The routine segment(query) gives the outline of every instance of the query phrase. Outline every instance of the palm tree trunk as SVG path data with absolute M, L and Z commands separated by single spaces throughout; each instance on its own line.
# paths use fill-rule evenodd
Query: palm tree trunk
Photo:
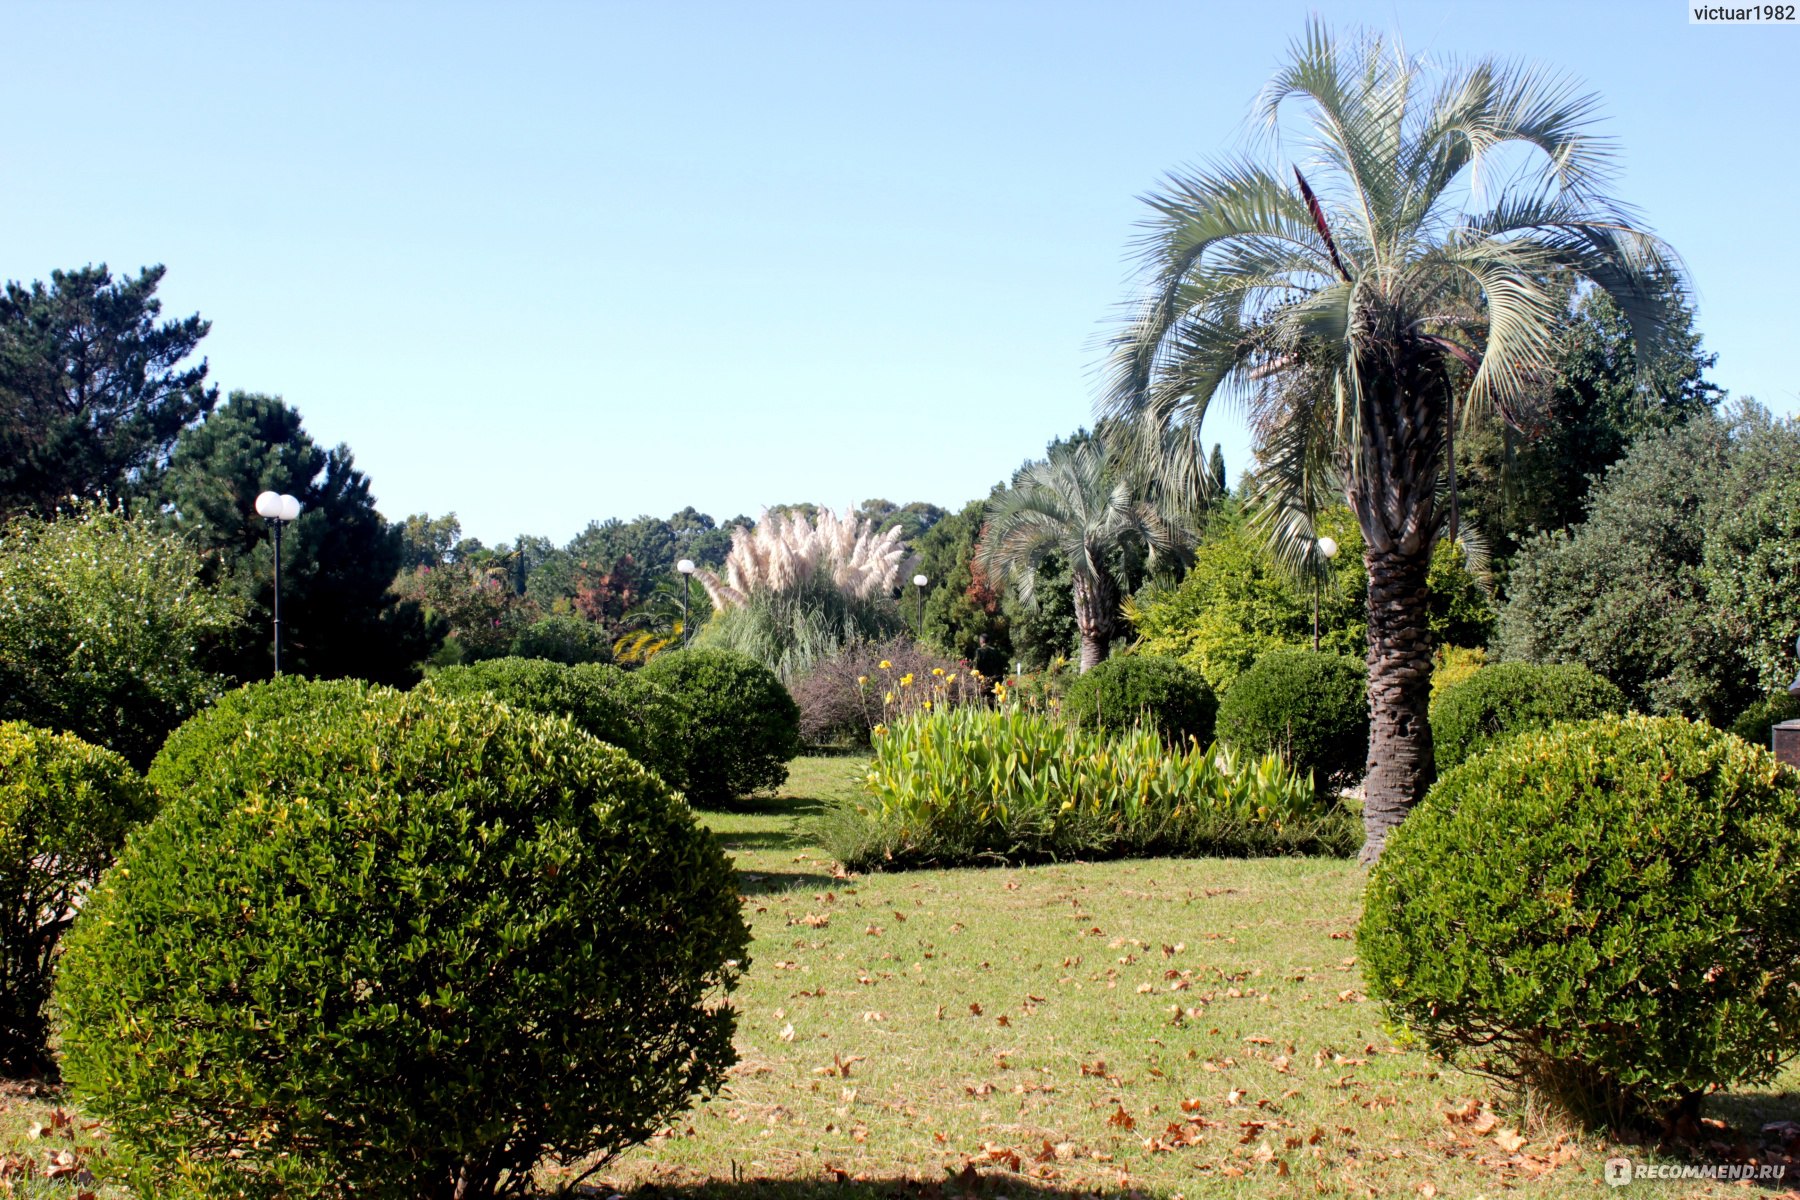
M 1117 628 L 1120 600 L 1117 584 L 1107 572 L 1100 572 L 1089 575 L 1076 571 L 1073 580 L 1073 597 L 1076 620 L 1080 636 L 1079 673 L 1085 673 L 1106 657 Z
M 1434 782 L 1434 751 L 1428 715 L 1432 650 L 1428 622 L 1428 574 L 1430 555 L 1428 547 L 1423 553 L 1369 552 L 1364 556 L 1368 574 L 1368 687 L 1371 725 L 1364 793 L 1365 842 L 1359 860 L 1367 865 L 1379 857 L 1388 834 L 1401 823 Z
M 1365 842 L 1358 860 L 1368 865 L 1380 856 L 1387 837 L 1423 798 L 1435 779 L 1434 752 L 1428 714 L 1431 669 L 1428 572 L 1437 532 L 1436 481 L 1445 448 L 1444 404 L 1450 394 L 1440 361 L 1412 346 L 1398 331 L 1377 344 L 1387 351 L 1386 362 L 1372 361 L 1363 381 L 1361 469 L 1348 497 L 1364 536 L 1368 587 L 1368 693 L 1371 725 L 1364 793 Z

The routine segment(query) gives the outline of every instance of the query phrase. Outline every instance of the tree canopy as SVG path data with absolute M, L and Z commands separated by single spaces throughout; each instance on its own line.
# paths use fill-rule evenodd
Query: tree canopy
M 72 497 L 114 500 L 151 490 L 180 433 L 214 408 L 218 389 L 207 386 L 208 363 L 189 361 L 211 324 L 199 316 L 160 322 L 161 303 L 154 294 L 166 271 L 162 266 L 144 267 L 135 278 L 114 279 L 105 264 L 52 273 L 50 284 L 9 282 L 0 298 L 0 515 L 22 512 L 46 514 Z
M 233 675 L 250 681 L 271 673 L 269 626 L 273 597 L 273 542 L 271 526 L 253 512 L 254 498 L 265 489 L 291 493 L 301 501 L 301 516 L 285 531 L 282 548 L 283 659 L 286 670 L 321 678 L 352 677 L 403 684 L 417 677 L 415 665 L 429 654 L 442 633 L 432 635 L 417 604 L 402 601 L 390 591 L 405 554 L 401 529 L 388 524 L 376 509 L 367 477 L 357 469 L 347 445 L 325 451 L 305 432 L 299 413 L 277 397 L 234 391 L 225 404 L 179 438 L 159 493 L 170 523 L 214 556 L 220 577 L 241 598 L 252 620 L 231 650 L 228 665 Z

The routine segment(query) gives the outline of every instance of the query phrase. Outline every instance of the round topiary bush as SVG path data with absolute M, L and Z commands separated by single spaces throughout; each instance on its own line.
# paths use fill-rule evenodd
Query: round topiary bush
M 219 743 L 217 761 L 130 839 L 70 933 L 55 990 L 65 1077 L 88 1113 L 108 1122 L 137 1195 L 483 1197 L 520 1194 L 536 1164 L 604 1158 L 646 1137 L 721 1079 L 732 1061 L 733 1012 L 722 1001 L 739 980 L 747 939 L 729 860 L 675 792 L 624 754 L 559 719 L 524 713 L 489 699 L 372 690 L 362 706 L 282 712 L 250 735 Z
M 612 647 L 602 627 L 596 622 L 572 615 L 560 614 L 544 617 L 526 626 L 516 634 L 509 649 L 515 657 L 545 659 L 569 665 L 610 662 L 613 657 Z
M 1430 714 L 1437 771 L 1446 772 L 1505 736 L 1568 721 L 1577 721 L 1627 713 L 1629 705 L 1621 690 L 1581 665 L 1507 662 L 1485 666 L 1460 682 L 1448 686 L 1431 701 Z
M 573 667 L 548 660 L 511 657 L 446 668 L 433 673 L 429 682 L 435 691 L 449 696 L 488 695 L 529 712 L 570 718 L 579 728 L 602 741 L 618 746 L 673 786 L 684 787 L 684 765 L 676 735 L 685 721 L 676 700 L 661 688 L 633 673 L 605 664 L 584 664 Z
M 146 780 L 164 801 L 180 795 L 216 763 L 226 748 L 241 738 L 257 736 L 296 712 L 331 712 L 360 710 L 367 702 L 373 688 L 365 681 L 346 679 L 322 681 L 289 674 L 272 680 L 250 684 L 226 693 L 172 731 L 146 770 Z
M 1331 791 L 1354 784 L 1363 775 L 1368 753 L 1369 722 L 1365 663 L 1354 657 L 1302 650 L 1281 650 L 1263 655 L 1235 682 L 1218 703 L 1217 736 L 1223 742 L 1250 753 L 1279 750 L 1296 769 L 1312 770 L 1318 788 Z
M 55 1068 L 47 1046 L 46 1006 L 59 942 L 87 892 L 111 862 L 132 826 L 152 815 L 155 808 L 148 787 L 120 755 L 68 735 L 13 722 L 0 723 L 0 951 L 0 1069 L 13 1076 L 47 1073 Z
M 1753 744 L 1766 748 L 1771 748 L 1772 729 L 1775 724 L 1800 717 L 1800 696 L 1782 692 L 1757 701 L 1735 718 L 1729 727 L 1729 732 Z
M 1180 743 L 1192 738 L 1203 745 L 1212 742 L 1218 704 L 1202 673 L 1170 657 L 1132 654 L 1109 657 L 1070 683 L 1063 699 L 1063 711 L 1081 726 L 1119 733 L 1138 725 L 1158 731 L 1167 742 Z
M 778 677 L 759 661 L 734 651 L 702 648 L 660 653 L 638 674 L 675 695 L 685 710 L 677 740 L 683 761 L 688 799 L 697 804 L 723 804 L 759 790 L 777 787 L 787 778 L 788 762 L 800 752 L 798 707 Z
M 1689 1107 L 1704 1092 L 1736 1081 L 1766 1081 L 1800 1049 L 1800 777 L 1766 753 L 1716 729 L 1677 718 L 1611 717 L 1518 735 L 1448 773 L 1390 838 L 1368 882 L 1357 947 L 1370 992 L 1436 1053 L 1539 1092 L 1591 1123 L 1632 1124 Z

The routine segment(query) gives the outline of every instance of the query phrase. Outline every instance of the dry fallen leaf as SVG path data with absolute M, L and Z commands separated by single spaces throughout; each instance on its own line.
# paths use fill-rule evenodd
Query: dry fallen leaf
M 1526 1143 L 1526 1139 L 1515 1131 L 1508 1129 L 1503 1129 L 1494 1135 L 1495 1143 L 1509 1154 L 1518 1152 Z

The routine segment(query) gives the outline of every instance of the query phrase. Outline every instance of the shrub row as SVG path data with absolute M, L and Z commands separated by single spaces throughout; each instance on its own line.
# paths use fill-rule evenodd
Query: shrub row
M 1311 773 L 1322 795 L 1333 795 L 1361 779 L 1367 759 L 1369 722 L 1365 663 L 1351 656 L 1308 651 L 1279 650 L 1263 655 L 1232 684 L 1219 703 L 1216 733 L 1220 740 L 1242 751 L 1258 754 L 1278 751 L 1297 769 Z
M 1317 800 L 1311 782 L 1272 753 L 1258 757 L 1191 743 L 1185 751 L 1172 752 L 1158 735 L 1145 729 L 1114 736 L 1074 727 L 1050 714 L 1011 706 L 999 709 L 970 707 L 915 715 L 878 734 L 866 780 L 867 799 L 829 813 L 820 827 L 826 847 L 854 868 L 1103 857 L 1136 854 L 1261 854 L 1312 851 L 1347 853 L 1356 844 L 1356 832 L 1344 812 Z
M 1621 690 L 1580 665 L 1507 662 L 1484 666 L 1461 681 L 1448 686 L 1434 698 L 1429 711 L 1438 771 L 1450 770 L 1503 737 L 1566 722 L 1625 713 L 1629 707 Z
M 1156 731 L 1174 746 L 1190 740 L 1205 744 L 1213 741 L 1218 703 L 1202 673 L 1173 658 L 1151 655 L 1118 655 L 1103 661 L 1070 683 L 1061 705 L 1066 715 L 1080 726 L 1117 734 L 1140 726 Z
M 628 672 L 607 664 L 591 663 L 572 666 L 541 660 L 506 658 L 444 669 L 431 676 L 430 688 L 447 696 L 491 695 L 524 711 L 567 717 L 592 736 L 624 750 L 702 807 L 722 805 L 761 789 L 777 787 L 786 779 L 788 762 L 799 752 L 799 713 L 792 698 L 773 673 L 754 660 L 727 650 L 694 649 L 661 653 L 639 672 Z

